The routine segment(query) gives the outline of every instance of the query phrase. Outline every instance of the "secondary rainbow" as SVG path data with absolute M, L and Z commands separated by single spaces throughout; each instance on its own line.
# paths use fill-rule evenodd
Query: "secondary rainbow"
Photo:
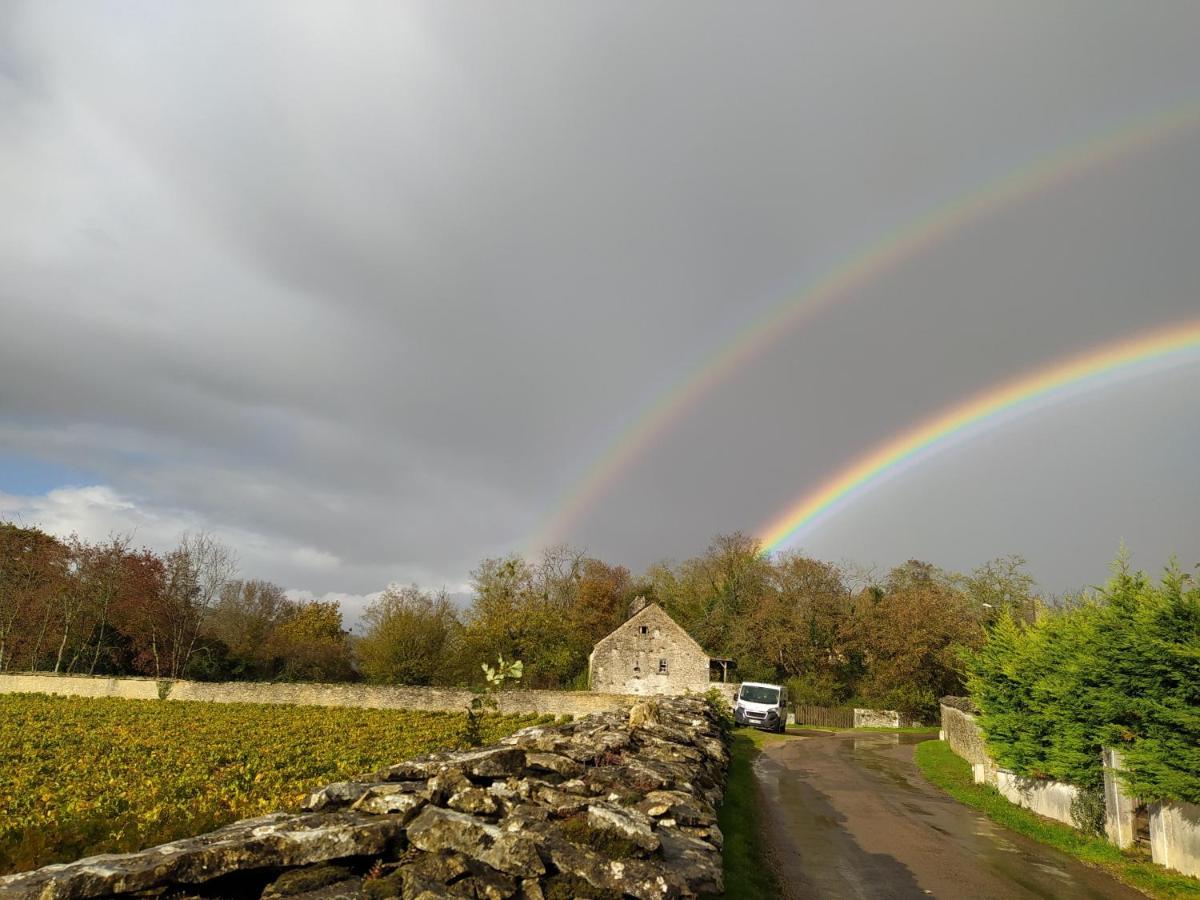
M 776 305 L 660 395 L 610 442 L 588 471 L 563 498 L 532 539 L 532 550 L 563 541 L 575 524 L 662 434 L 687 415 L 711 390 L 817 312 L 854 295 L 856 291 L 959 232 L 963 227 L 1103 166 L 1145 150 L 1200 124 L 1200 105 L 1192 100 L 1147 118 L 1143 118 L 1030 163 L 908 223 L 864 251 L 855 254 L 811 284 L 801 294 Z
M 889 439 L 799 499 L 760 532 L 764 554 L 780 549 L 824 517 L 885 480 L 888 476 L 944 447 L 957 437 L 994 425 L 1040 402 L 1050 402 L 1114 377 L 1132 376 L 1163 362 L 1185 362 L 1200 349 L 1200 319 L 1113 343 L 1055 363 L 984 391 Z

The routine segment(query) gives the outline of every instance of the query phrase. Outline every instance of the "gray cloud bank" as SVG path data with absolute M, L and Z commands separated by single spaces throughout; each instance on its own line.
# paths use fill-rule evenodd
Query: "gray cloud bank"
M 0 498 L 0 512 L 84 532 L 127 527 L 156 543 L 178 527 L 211 527 L 241 545 L 244 565 L 300 591 L 366 594 L 395 579 L 457 588 L 480 557 L 519 548 L 636 412 L 772 305 L 905 222 L 1045 153 L 1188 100 L 1200 80 L 1197 8 L 1019 4 L 990 8 L 946 4 L 772 5 L 529 3 L 493 9 L 454 4 L 35 4 L 9 4 L 0 19 L 0 454 L 57 461 L 87 474 L 74 491 Z M 573 541 L 630 566 L 698 551 L 714 532 L 759 527 L 793 496 L 892 431 L 984 385 L 1075 349 L 1199 313 L 1200 141 L 1192 132 L 975 225 L 847 299 L 720 387 L 582 520 Z M 1054 588 L 1092 578 L 1123 535 L 1142 553 L 1196 552 L 1197 506 L 1169 502 L 1200 488 L 1190 454 L 1154 448 L 1196 446 L 1196 367 L 1163 374 L 1069 408 L 1087 444 L 1065 438 L 1059 416 L 1034 417 L 861 502 L 812 539 L 814 551 L 891 562 L 911 553 L 956 566 L 1008 551 L 1025 551 Z M 1125 487 L 1081 521 L 1072 513 L 1116 483 Z M 1050 469 L 1046 447 L 1074 447 L 1070 465 Z M 1040 490 L 1013 509 L 1014 484 Z M 1068 529 L 1070 550 L 1048 549 Z M 948 492 L 939 476 L 973 488 Z

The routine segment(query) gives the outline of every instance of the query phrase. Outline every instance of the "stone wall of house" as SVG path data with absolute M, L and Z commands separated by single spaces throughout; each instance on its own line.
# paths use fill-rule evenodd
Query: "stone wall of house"
M 85 898 L 118 895 L 196 897 L 215 896 L 304 900 L 464 897 L 511 898 L 597 897 L 682 898 L 722 893 L 721 835 L 716 818 L 729 762 L 726 745 L 708 705 L 697 697 L 648 700 L 562 725 L 527 728 L 485 749 L 434 754 L 352 780 L 328 785 L 309 797 L 302 813 L 278 813 L 236 823 L 213 832 L 132 854 L 106 855 L 0 878 L 0 898 L 23 900 L 51 897 Z
M 642 695 L 675 695 L 691 690 L 703 692 L 710 687 L 709 655 L 676 623 L 656 604 L 645 607 L 595 645 L 590 661 L 590 682 L 593 691 Z
M 408 709 L 434 711 L 460 711 L 467 707 L 475 695 L 467 689 L 352 684 L 233 682 L 213 683 L 126 677 L 119 678 L 33 674 L 0 674 L 0 693 L 43 693 L 76 696 L 234 703 L 258 703 Z M 506 690 L 499 694 L 500 711 L 507 713 L 532 713 L 581 716 L 616 708 L 635 699 L 629 696 L 578 691 Z

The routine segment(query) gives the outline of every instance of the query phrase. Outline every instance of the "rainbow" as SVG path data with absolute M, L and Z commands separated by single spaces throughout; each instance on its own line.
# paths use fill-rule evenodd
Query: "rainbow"
M 1130 377 L 1162 363 L 1172 364 L 1189 359 L 1189 353 L 1200 350 L 1200 319 L 1102 346 L 1035 371 L 978 394 L 885 441 L 822 484 L 807 493 L 761 531 L 762 553 L 777 551 L 828 514 L 886 480 L 888 476 L 935 453 L 955 439 L 987 428 L 1043 402 L 1052 402 L 1090 388 L 1113 377 Z
M 1142 151 L 1200 124 L 1200 104 L 1193 100 L 1034 161 L 908 223 L 860 253 L 851 256 L 810 285 L 799 295 L 776 305 L 662 393 L 610 442 L 577 484 L 570 489 L 539 528 L 532 543 L 534 549 L 559 543 L 605 492 L 670 428 L 685 417 L 713 388 L 759 356 L 799 324 L 900 266 L 903 262 L 933 248 L 973 222 L 999 212 L 1055 186 Z

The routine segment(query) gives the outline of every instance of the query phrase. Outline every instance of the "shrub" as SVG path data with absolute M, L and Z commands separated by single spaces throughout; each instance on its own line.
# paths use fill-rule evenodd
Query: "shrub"
M 725 695 L 717 688 L 711 688 L 705 693 L 704 698 L 712 713 L 715 721 L 723 736 L 728 737 L 737 725 L 729 702 Z
M 1072 800 L 1070 812 L 1072 821 L 1075 827 L 1086 834 L 1097 836 L 1103 835 L 1105 830 L 1106 807 L 1103 791 L 1090 788 L 1079 789 L 1076 797 Z
M 834 707 L 844 705 L 847 695 L 846 687 L 838 677 L 832 672 L 813 671 L 804 673 L 788 680 L 787 685 L 790 699 L 796 704 L 803 705 Z

